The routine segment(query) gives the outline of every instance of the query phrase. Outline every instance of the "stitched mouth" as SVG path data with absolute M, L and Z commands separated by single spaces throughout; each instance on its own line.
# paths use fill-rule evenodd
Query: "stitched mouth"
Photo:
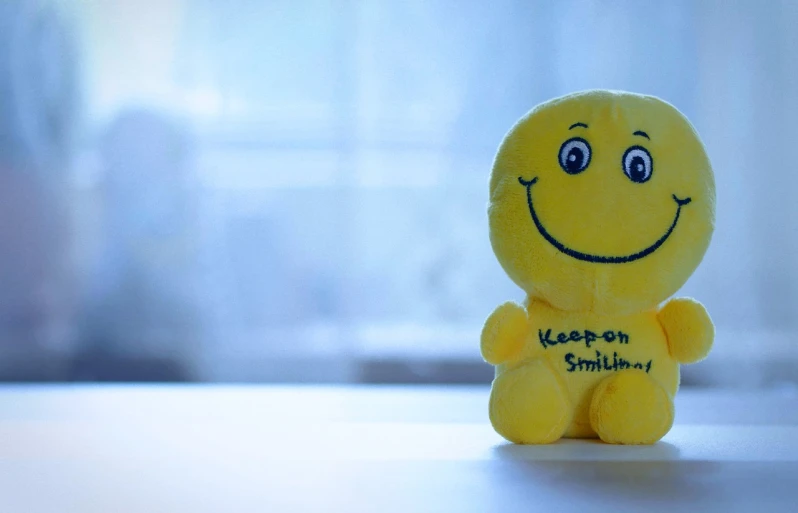
M 690 203 L 693 199 L 689 198 L 679 199 L 674 193 L 672 196 L 677 206 L 676 212 L 672 223 L 666 232 L 659 239 L 649 246 L 635 253 L 624 256 L 605 256 L 589 254 L 569 248 L 559 241 L 548 232 L 541 222 L 534 208 L 531 191 L 533 185 L 539 181 L 537 177 L 527 181 L 519 177 L 519 183 L 526 187 L 528 207 L 533 221 L 540 234 L 553 246 L 561 252 L 575 259 L 595 263 L 619 264 L 631 262 L 646 257 L 661 247 L 673 232 L 679 220 L 682 207 Z

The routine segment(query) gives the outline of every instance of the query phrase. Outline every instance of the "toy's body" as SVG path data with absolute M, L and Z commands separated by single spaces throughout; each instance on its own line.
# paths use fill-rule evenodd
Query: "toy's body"
M 597 437 L 612 443 L 653 443 L 666 434 L 673 422 L 673 397 L 679 385 L 679 363 L 691 363 L 707 356 L 715 331 L 704 307 L 692 299 L 675 299 L 659 305 L 683 283 L 704 255 L 714 223 L 714 185 L 711 169 L 702 146 L 689 124 L 674 108 L 658 99 L 629 94 L 594 91 L 554 100 L 535 109 L 508 134 L 497 157 L 491 180 L 491 242 L 505 270 L 528 294 L 525 307 L 506 302 L 487 319 L 480 346 L 485 360 L 497 367 L 490 400 L 490 419 L 499 434 L 516 443 L 549 443 L 564 437 Z

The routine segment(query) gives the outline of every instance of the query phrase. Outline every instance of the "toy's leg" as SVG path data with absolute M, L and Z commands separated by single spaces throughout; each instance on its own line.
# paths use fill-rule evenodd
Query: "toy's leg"
M 571 421 L 572 409 L 565 386 L 550 365 L 542 359 L 535 359 L 517 368 L 500 373 L 493 382 L 490 399 L 490 420 L 495 430 L 506 439 L 518 444 L 544 444 L 554 442 L 560 438 Z
M 613 374 L 601 381 L 594 391 L 590 407 L 590 424 L 604 442 L 619 444 L 653 444 L 665 435 L 672 426 L 674 415 L 673 401 L 668 393 L 642 370 L 625 370 Z

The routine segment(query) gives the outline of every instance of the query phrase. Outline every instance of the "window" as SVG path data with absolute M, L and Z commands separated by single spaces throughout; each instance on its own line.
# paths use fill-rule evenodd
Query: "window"
M 153 374 L 203 380 L 386 380 L 485 381 L 492 371 L 479 361 L 478 336 L 482 321 L 498 303 L 523 296 L 504 274 L 491 253 L 486 226 L 487 177 L 497 144 L 513 122 L 536 103 L 566 92 L 595 87 L 633 90 L 658 95 L 682 109 L 699 129 L 717 173 L 718 229 L 705 261 L 681 292 L 702 299 L 719 327 L 713 358 L 685 376 L 687 382 L 734 383 L 743 367 L 750 383 L 794 382 L 796 287 L 796 207 L 790 196 L 795 180 L 790 157 L 797 72 L 793 31 L 798 9 L 788 4 L 603 1 L 599 0 L 466 2 L 318 1 L 119 0 L 54 4 L 47 17 L 31 7 L 40 3 L 15 0 L 14 16 L 58 20 L 76 40 L 74 59 L 52 55 L 41 63 L 43 70 L 75 69 L 83 124 L 74 126 L 74 165 L 58 195 L 74 214 L 75 276 L 60 355 L 83 363 L 60 373 L 68 378 L 98 377 L 96 354 L 123 363 L 148 359 L 170 363 Z

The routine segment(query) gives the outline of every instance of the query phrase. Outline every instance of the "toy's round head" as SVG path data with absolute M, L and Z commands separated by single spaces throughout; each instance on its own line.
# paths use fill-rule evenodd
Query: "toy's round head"
M 702 143 L 688 120 L 674 107 L 658 98 L 623 92 L 589 91 L 558 98 L 537 106 L 510 130 L 496 156 L 490 181 L 489 217 L 491 241 L 495 254 L 510 278 L 530 295 L 563 310 L 621 314 L 650 309 L 676 292 L 694 271 L 706 251 L 714 228 L 715 190 L 713 172 Z

